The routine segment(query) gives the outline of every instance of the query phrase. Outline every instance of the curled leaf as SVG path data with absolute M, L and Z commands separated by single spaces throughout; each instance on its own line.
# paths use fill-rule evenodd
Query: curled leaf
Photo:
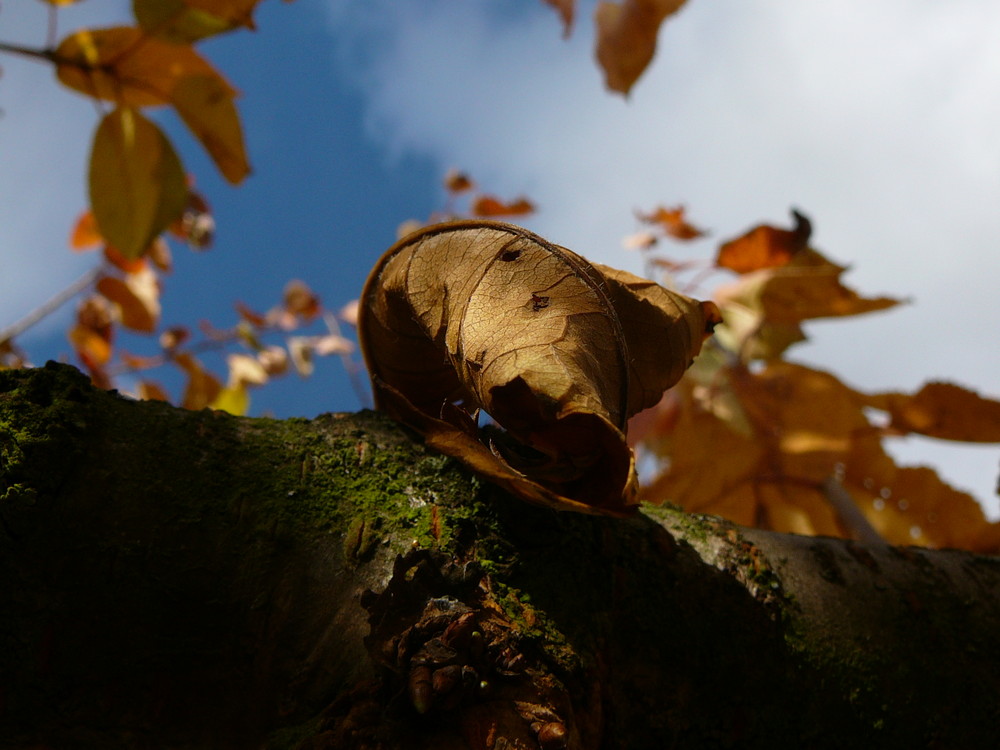
M 871 397 L 869 405 L 886 411 L 890 414 L 892 428 L 901 432 L 913 432 L 941 439 L 969 442 L 1000 443 L 1000 402 L 987 398 L 955 384 L 940 382 L 932 382 L 924 385 L 916 394 L 886 393 Z
M 792 213 L 796 223 L 792 230 L 786 230 L 767 225 L 759 225 L 740 237 L 725 243 L 720 247 L 716 260 L 716 265 L 742 274 L 766 268 L 780 267 L 787 264 L 797 255 L 806 249 L 812 230 L 811 222 L 802 214 L 793 208 Z
M 386 252 L 370 275 L 360 300 L 359 339 L 372 379 L 377 407 L 424 433 L 427 442 L 526 499 L 558 508 L 623 515 L 637 505 L 634 460 L 624 435 L 627 418 L 658 401 L 663 391 L 676 382 L 699 350 L 706 333 L 717 320 L 714 304 L 701 303 L 624 272 L 591 264 L 578 255 L 514 225 L 479 220 L 434 225 L 401 240 Z M 501 425 L 481 437 L 474 421 L 480 409 Z
M 517 216 L 529 214 L 535 211 L 535 206 L 525 198 L 521 197 L 509 202 L 505 202 L 493 196 L 487 195 L 480 195 L 473 203 L 471 207 L 471 213 L 477 216 L 485 217 L 508 216 Z

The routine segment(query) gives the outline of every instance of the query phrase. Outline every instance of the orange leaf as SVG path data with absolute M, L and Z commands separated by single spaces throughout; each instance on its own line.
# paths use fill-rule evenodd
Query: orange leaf
M 70 241 L 70 247 L 75 251 L 90 250 L 104 242 L 104 238 L 99 232 L 96 221 L 92 212 L 88 209 L 81 213 L 72 231 Z
M 871 406 L 889 411 L 892 428 L 901 432 L 913 432 L 936 438 L 959 441 L 991 443 L 1000 442 L 1000 402 L 980 396 L 972 391 L 953 384 L 938 382 L 925 384 L 915 395 L 889 393 L 872 397 Z
M 473 183 L 471 179 L 466 173 L 453 169 L 449 169 L 445 176 L 444 181 L 445 188 L 451 193 L 456 194 L 464 192 L 472 189 Z
M 55 52 L 58 79 L 65 85 L 91 97 L 116 102 L 119 106 L 140 107 L 170 104 L 178 82 L 189 76 L 219 76 L 214 68 L 189 45 L 173 44 L 151 37 L 139 28 L 122 26 L 95 30 L 83 29 L 68 36 L 59 45 Z
M 216 400 L 222 390 L 222 385 L 219 379 L 204 369 L 199 361 L 191 355 L 186 353 L 178 353 L 173 360 L 188 376 L 181 405 L 184 409 L 199 410 L 206 407 Z
M 88 367 L 101 367 L 110 361 L 112 350 L 110 336 L 104 335 L 102 332 L 89 327 L 77 324 L 68 331 L 68 337 L 78 355 Z
M 127 275 L 124 280 L 113 277 L 102 277 L 97 284 L 97 290 L 104 296 L 116 304 L 120 311 L 122 325 L 133 330 L 150 333 L 155 330 L 160 315 L 159 292 L 159 284 L 155 274 L 149 268 Z
M 568 38 L 571 32 L 574 18 L 574 10 L 575 0 L 543 0 L 549 5 L 553 7 L 559 15 L 563 24 L 563 37 Z
M 622 4 L 600 1 L 595 12 L 595 23 L 597 35 L 596 57 L 605 74 L 605 82 L 608 89 L 620 93 L 627 94 L 654 57 L 659 27 L 665 19 L 684 5 L 685 0 L 623 0 Z
M 780 267 L 789 263 L 791 259 L 807 247 L 812 230 L 810 220 L 794 209 L 792 213 L 797 225 L 791 230 L 785 230 L 766 225 L 757 226 L 737 239 L 725 243 L 720 247 L 716 260 L 716 265 L 742 274 L 766 268 Z
M 166 402 L 170 402 L 169 396 L 163 387 L 156 382 L 142 380 L 137 385 L 137 394 L 140 399 Z
M 507 204 L 490 195 L 482 195 L 477 197 L 471 208 L 471 213 L 476 216 L 487 217 L 527 215 L 535 211 L 534 205 L 525 198 L 519 198 Z
M 239 184 L 250 173 L 240 120 L 234 101 L 236 93 L 222 77 L 213 70 L 207 73 L 187 75 L 177 80 L 171 92 L 170 100 L 186 125 L 205 148 L 224 177 L 232 184 Z
M 706 231 L 696 228 L 685 219 L 685 209 L 682 205 L 672 210 L 661 206 L 654 210 L 651 214 L 645 215 L 639 214 L 639 219 L 646 223 L 659 224 L 667 235 L 679 240 L 690 240 L 699 238 L 707 235 Z
M 127 258 L 111 245 L 105 245 L 103 251 L 104 258 L 112 265 L 126 273 L 131 273 L 136 272 L 144 268 L 146 262 L 144 257 L 134 258 Z

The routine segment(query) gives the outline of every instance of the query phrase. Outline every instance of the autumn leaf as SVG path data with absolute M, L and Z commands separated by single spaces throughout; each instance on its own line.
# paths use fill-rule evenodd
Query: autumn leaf
M 139 399 L 143 400 L 160 401 L 170 403 L 169 395 L 161 385 L 153 381 L 142 380 L 137 383 L 137 395 Z
M 119 105 L 135 108 L 170 104 L 177 83 L 188 76 L 219 76 L 214 67 L 189 45 L 177 45 L 151 37 L 140 28 L 121 26 L 95 30 L 83 29 L 68 36 L 60 43 L 54 53 L 57 77 L 65 85 L 87 96 L 114 102 Z
M 444 187 L 451 193 L 456 194 L 468 191 L 474 187 L 474 184 L 468 175 L 455 169 L 450 169 L 446 174 L 444 180 Z
M 605 74 L 605 82 L 608 89 L 627 95 L 654 57 L 659 29 L 664 20 L 684 5 L 685 0 L 623 0 L 619 3 L 600 1 L 595 12 L 595 21 L 597 36 L 596 57 Z
M 70 248 L 75 252 L 90 250 L 103 243 L 104 239 L 99 230 L 92 211 L 86 210 L 81 213 L 73 227 L 70 238 Z
M 792 214 L 796 224 L 792 230 L 786 230 L 767 225 L 759 225 L 740 237 L 725 243 L 720 247 L 715 262 L 718 267 L 727 268 L 741 274 L 763 269 L 783 266 L 787 264 L 799 253 L 806 249 L 812 230 L 811 224 L 807 217 L 793 209 Z
M 172 91 L 171 102 L 184 122 L 205 148 L 224 177 L 232 184 L 239 184 L 250 172 L 239 116 L 234 101 L 236 93 L 215 71 L 205 74 L 183 76 L 177 81 Z
M 659 206 L 650 214 L 638 214 L 638 218 L 645 223 L 660 225 L 666 235 L 682 241 L 691 240 L 706 236 L 707 232 L 697 228 L 688 222 L 685 216 L 685 208 L 681 206 L 671 209 Z
M 983 397 L 972 391 L 954 384 L 939 382 L 925 384 L 915 395 L 895 393 L 878 394 L 869 399 L 870 405 L 888 412 L 891 420 L 890 428 L 903 433 L 917 433 L 941 439 L 969 442 L 1000 443 L 1000 402 Z
M 222 385 L 218 378 L 206 370 L 198 360 L 190 354 L 185 352 L 181 352 L 174 355 L 173 360 L 187 375 L 187 379 L 181 405 L 184 409 L 197 410 L 205 408 L 216 401 L 223 389 Z
M 98 280 L 96 287 L 101 294 L 116 305 L 120 313 L 120 319 L 123 326 L 132 330 L 149 333 L 154 331 L 158 322 L 160 313 L 159 291 L 159 283 L 154 272 L 148 269 L 144 269 L 126 275 L 123 280 L 109 275 Z
M 796 324 L 808 319 L 854 315 L 883 310 L 899 304 L 900 300 L 886 297 L 866 298 L 845 286 L 840 279 L 845 269 L 827 261 L 813 251 L 804 251 L 782 266 L 763 269 L 745 274 L 735 283 L 718 289 L 715 296 L 722 307 L 732 304 L 738 304 L 761 315 L 762 319 L 774 324 Z
M 524 198 L 518 198 L 508 204 L 493 196 L 487 195 L 480 195 L 473 203 L 471 207 L 471 213 L 476 216 L 483 217 L 514 216 L 526 215 L 535 211 L 535 206 L 528 200 Z
M 468 221 L 435 225 L 395 243 L 376 265 L 362 293 L 358 335 L 372 378 L 377 406 L 424 433 L 429 444 L 531 501 L 559 508 L 621 515 L 635 508 L 635 470 L 623 430 L 630 415 L 655 402 L 683 374 L 713 321 L 715 309 L 629 274 L 596 265 L 519 227 L 490 221 Z M 482 408 L 503 428 L 482 441 L 476 431 L 474 416 Z
M 101 235 L 127 258 L 136 258 L 142 255 L 156 236 L 161 232 L 183 211 L 188 191 L 182 166 L 170 143 L 156 125 L 131 108 L 118 107 L 103 118 L 95 135 L 90 159 L 89 180 L 90 203 Z
M 568 38 L 571 34 L 574 18 L 574 10 L 575 0 L 544 0 L 544 2 L 551 6 L 558 13 L 563 24 L 563 37 Z
M 174 43 L 189 43 L 241 27 L 255 29 L 252 14 L 260 0 L 133 0 L 133 10 L 135 17 L 141 28 L 149 33 Z

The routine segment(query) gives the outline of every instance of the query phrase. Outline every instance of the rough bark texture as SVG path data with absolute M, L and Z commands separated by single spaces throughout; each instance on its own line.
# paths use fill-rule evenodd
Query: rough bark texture
M 665 509 L 649 509 L 626 522 L 532 508 L 469 476 L 376 413 L 325 415 L 313 420 L 241 419 L 209 411 L 194 413 L 96 391 L 71 367 L 50 365 L 40 370 L 0 372 L 0 747 L 465 748 L 990 747 L 1000 724 L 1000 561 L 960 552 L 881 547 L 766 533 Z

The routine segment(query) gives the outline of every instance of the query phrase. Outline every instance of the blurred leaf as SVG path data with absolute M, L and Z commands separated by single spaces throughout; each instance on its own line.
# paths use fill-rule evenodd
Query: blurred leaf
M 174 326 L 167 329 L 160 334 L 159 340 L 159 344 L 164 351 L 171 352 L 180 346 L 190 338 L 190 332 L 186 327 L 180 326 Z
M 208 202 L 198 191 L 190 189 L 187 204 L 180 218 L 171 225 L 170 232 L 179 239 L 187 243 L 192 250 L 197 251 L 209 250 L 214 240 L 215 228 L 215 222 Z
M 445 176 L 444 181 L 445 188 L 451 193 L 456 194 L 470 190 L 474 185 L 471 179 L 466 173 L 453 169 L 449 169 Z
M 104 296 L 118 306 L 121 314 L 121 322 L 123 326 L 132 330 L 148 333 L 152 333 L 156 327 L 160 316 L 159 284 L 155 274 L 149 268 L 133 273 L 127 274 L 124 280 L 113 277 L 106 276 L 97 281 L 97 290 Z
M 126 107 L 118 107 L 103 118 L 96 132 L 90 159 L 89 188 L 91 205 L 99 229 L 104 238 L 127 258 L 137 258 L 145 252 L 155 237 L 167 227 L 182 211 L 187 200 L 187 187 L 182 166 L 170 143 L 157 126 L 134 110 Z
M 914 395 L 895 393 L 881 394 L 871 397 L 870 404 L 889 413 L 891 420 L 891 428 L 903 432 L 917 433 L 936 438 L 957 441 L 991 443 L 1000 442 L 1000 401 L 983 397 L 972 391 L 951 383 L 933 382 L 925 385 Z
M 317 295 L 303 282 L 299 280 L 292 280 L 286 284 L 283 294 L 283 308 L 286 313 L 305 322 L 309 322 L 317 317 L 321 310 L 321 304 Z
M 187 126 L 205 148 L 224 177 L 232 184 L 239 184 L 250 173 L 239 116 L 234 103 L 236 93 L 222 77 L 213 71 L 202 74 L 192 74 L 179 78 L 172 89 L 171 102 Z
M 544 0 L 544 2 L 554 8 L 558 13 L 563 24 L 563 37 L 568 38 L 571 34 L 574 18 L 574 10 L 575 0 Z
M 237 416 L 244 416 L 248 413 L 250 404 L 250 399 L 248 391 L 242 383 L 223 387 L 208 406 L 209 408 L 230 413 Z
M 141 28 L 149 33 L 175 43 L 189 43 L 241 27 L 255 29 L 252 14 L 260 0 L 133 0 L 133 12 Z
M 137 383 L 137 392 L 138 398 L 145 400 L 160 401 L 170 403 L 169 395 L 161 385 L 153 381 L 142 380 Z
M 260 361 L 255 357 L 239 353 L 227 355 L 227 364 L 229 371 L 229 387 L 237 386 L 244 387 L 252 385 L 264 385 L 269 379 L 269 375 Z
M 654 57 L 659 27 L 665 19 L 684 5 L 685 0 L 624 0 L 620 3 L 599 2 L 595 12 L 595 22 L 597 34 L 596 57 L 605 74 L 605 82 L 608 89 L 624 94 L 628 93 Z
M 715 262 L 718 267 L 727 268 L 741 274 L 787 265 L 794 257 L 806 249 L 812 230 L 811 223 L 804 215 L 793 209 L 792 213 L 797 225 L 791 230 L 785 230 L 766 225 L 757 226 L 738 238 L 725 243 L 720 247 Z
M 688 222 L 685 216 L 685 208 L 681 206 L 671 209 L 660 206 L 648 215 L 639 214 L 637 218 L 646 223 L 659 225 L 666 234 L 676 239 L 684 241 L 691 240 L 706 236 L 707 232 L 697 228 Z
M 300 376 L 305 377 L 311 375 L 314 369 L 312 339 L 311 337 L 292 337 L 287 340 L 288 349 L 292 363 L 296 371 Z
M 181 406 L 186 409 L 197 410 L 207 407 L 217 399 L 222 390 L 222 385 L 219 379 L 204 369 L 199 361 L 190 354 L 181 352 L 175 355 L 173 361 L 187 374 L 187 380 Z
M 269 346 L 257 353 L 257 358 L 267 374 L 271 376 L 283 375 L 287 372 L 289 364 L 289 359 L 287 351 L 283 348 L 279 346 Z
M 784 266 L 770 268 L 748 273 L 735 282 L 717 290 L 716 297 L 723 307 L 733 304 L 738 304 L 761 315 L 768 322 L 778 324 L 796 324 L 807 319 L 855 315 L 887 309 L 899 304 L 900 300 L 885 297 L 865 298 L 843 285 L 840 280 L 844 269 L 828 262 L 824 265 L 812 265 L 818 253 L 800 255 Z M 800 265 L 800 257 L 811 265 Z
M 89 209 L 82 212 L 78 218 L 71 233 L 70 246 L 74 251 L 90 250 L 102 244 L 104 240 L 98 229 L 93 213 Z
M 54 53 L 57 61 L 57 77 L 63 84 L 88 96 L 114 102 L 120 106 L 140 107 L 170 104 L 177 82 L 189 76 L 220 77 L 213 66 L 188 45 L 175 45 L 149 36 L 139 28 L 120 26 L 94 30 L 85 29 L 72 33 L 61 42 Z
M 525 198 L 519 198 L 509 203 L 504 202 L 491 195 L 480 195 L 472 204 L 471 211 L 472 215 L 483 217 L 516 216 L 529 214 L 535 211 L 534 205 Z

